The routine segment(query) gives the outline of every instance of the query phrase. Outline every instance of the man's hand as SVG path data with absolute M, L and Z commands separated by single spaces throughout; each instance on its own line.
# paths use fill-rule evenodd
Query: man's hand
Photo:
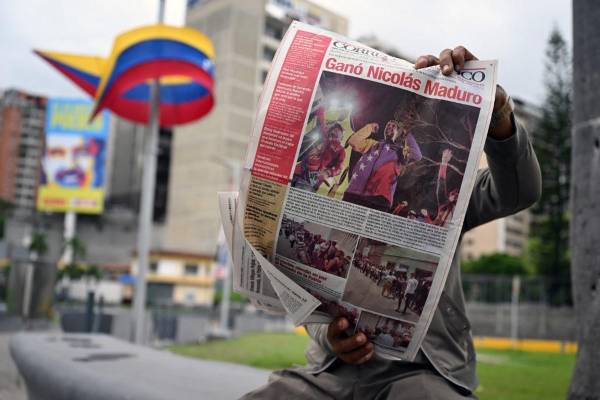
M 449 76 L 453 71 L 460 72 L 464 67 L 466 61 L 476 60 L 479 59 L 463 46 L 458 46 L 453 49 L 446 49 L 441 52 L 438 57 L 431 55 L 424 55 L 417 58 L 415 64 L 415 68 L 418 69 L 439 65 L 443 75 Z M 501 140 L 510 137 L 514 132 L 514 127 L 511 118 L 508 117 L 496 124 L 495 129 L 490 129 L 489 134 L 493 138 Z M 493 111 L 495 112 L 501 109 L 509 101 L 508 96 L 501 86 L 497 86 Z
M 429 67 L 435 65 L 440 65 L 441 72 L 445 75 L 450 75 L 454 71 L 458 72 L 463 69 L 466 61 L 477 60 L 475 56 L 463 46 L 458 46 L 452 50 L 450 49 L 446 49 L 441 52 L 438 57 L 431 55 L 426 55 L 418 57 L 415 63 L 415 68 L 418 69 Z
M 350 326 L 347 318 L 339 317 L 329 324 L 327 334 L 327 338 L 336 356 L 346 363 L 358 365 L 366 362 L 374 355 L 373 345 L 369 343 L 365 334 L 361 332 L 349 337 L 343 333 Z

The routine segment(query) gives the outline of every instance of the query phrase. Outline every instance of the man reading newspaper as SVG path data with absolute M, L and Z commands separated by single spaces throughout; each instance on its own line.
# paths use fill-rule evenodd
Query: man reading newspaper
M 348 337 L 345 333 L 350 321 L 341 317 L 328 324 L 310 324 L 306 326 L 312 340 L 306 352 L 308 367 L 287 369 L 275 372 L 267 385 L 242 397 L 246 399 L 461 399 L 476 398 L 473 393 L 478 383 L 475 371 L 475 357 L 469 322 L 465 315 L 465 306 L 460 277 L 459 254 L 457 250 L 445 286 L 429 329 L 414 362 L 394 361 L 375 355 L 373 346 L 362 331 Z M 540 197 L 541 187 L 540 170 L 526 131 L 513 115 L 512 102 L 503 89 L 497 88 L 492 118 L 485 147 L 489 167 L 479 171 L 464 221 L 463 232 L 497 218 L 505 217 L 532 205 Z M 453 70 L 460 71 L 466 61 L 477 59 L 466 48 L 461 46 L 442 51 L 438 57 L 431 55 L 418 57 L 414 66 L 418 69 L 439 64 L 443 75 L 450 75 Z M 414 290 L 409 290 L 409 283 L 403 298 L 405 304 L 414 301 Z

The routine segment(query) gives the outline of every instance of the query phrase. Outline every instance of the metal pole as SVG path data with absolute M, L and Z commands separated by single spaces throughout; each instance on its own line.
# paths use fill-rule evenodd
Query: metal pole
M 138 258 L 134 300 L 133 304 L 134 320 L 134 343 L 139 344 L 145 343 L 145 315 L 146 293 L 146 274 L 148 266 L 151 238 L 156 170 L 156 160 L 158 145 L 160 110 L 160 95 L 159 80 L 155 79 L 152 83 L 151 91 L 149 127 L 144 146 L 144 163 L 140 207 L 137 250 Z M 163 23 L 165 1 L 160 0 L 158 18 L 158 23 Z
M 220 306 L 220 325 L 219 334 L 227 337 L 230 335 L 229 322 L 230 300 L 231 293 L 232 275 L 233 262 L 230 251 L 227 251 L 227 256 L 226 269 L 223 284 L 222 300 Z M 226 160 L 226 163 L 232 174 L 232 182 L 233 190 L 239 190 L 240 178 L 239 163 L 233 162 Z
M 92 291 L 88 291 L 87 293 L 85 313 L 85 332 L 89 333 L 93 332 L 94 318 L 94 313 L 95 293 Z
M 22 315 L 24 320 L 27 321 L 29 320 L 31 304 L 32 294 L 33 280 L 34 270 L 33 259 L 25 267 L 25 278 L 24 293 L 22 305 Z
M 64 240 L 66 245 L 64 251 L 62 258 L 64 265 L 70 265 L 73 261 L 73 247 L 71 241 L 75 236 L 77 215 L 74 211 L 68 211 L 65 213 L 64 226 Z
M 519 305 L 519 300 L 521 281 L 520 277 L 515 275 L 512 280 L 512 287 L 511 302 L 510 315 L 511 335 L 511 339 L 513 347 L 516 347 L 516 341 L 518 337 L 519 313 L 518 309 Z

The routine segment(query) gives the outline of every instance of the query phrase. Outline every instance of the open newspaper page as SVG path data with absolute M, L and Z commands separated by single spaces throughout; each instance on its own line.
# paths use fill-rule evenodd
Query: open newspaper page
M 353 331 L 360 330 L 368 336 L 380 354 L 412 361 L 422 341 L 438 302 L 456 248 L 490 120 L 496 84 L 496 61 L 469 61 L 459 75 L 443 76 L 437 66 L 417 71 L 412 64 L 314 27 L 295 22 L 291 25 L 275 57 L 261 97 L 237 201 L 230 193 L 236 208 L 229 218 L 234 269 L 234 289 L 252 298 L 262 308 L 272 312 L 287 312 L 295 323 L 326 322 L 341 314 L 349 319 Z

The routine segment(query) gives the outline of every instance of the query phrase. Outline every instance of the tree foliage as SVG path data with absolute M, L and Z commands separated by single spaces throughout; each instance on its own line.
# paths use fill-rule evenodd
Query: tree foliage
M 47 237 L 45 233 L 40 231 L 34 231 L 31 235 L 31 241 L 29 245 L 29 251 L 39 256 L 42 256 L 47 253 L 48 249 Z
M 529 271 L 528 270 L 525 261 L 521 258 L 502 253 L 496 253 L 488 255 L 484 255 L 475 260 L 462 262 L 462 271 L 466 273 L 481 274 L 508 275 L 527 275 Z
M 73 281 L 79 280 L 83 277 L 85 273 L 85 269 L 80 265 L 76 263 L 71 263 L 66 265 L 58 271 L 58 279 L 60 280 L 66 277 Z
M 74 237 L 66 241 L 65 246 L 66 247 L 71 249 L 72 255 L 73 263 L 77 263 L 77 261 L 83 260 L 85 257 L 87 252 L 85 244 L 82 240 L 77 237 Z
M 14 207 L 14 205 L 10 202 L 4 199 L 0 198 L 0 240 L 4 239 L 5 233 L 5 229 L 6 221 L 8 217 L 10 212 Z
M 102 279 L 103 275 L 103 273 L 101 269 L 96 265 L 91 264 L 93 265 L 88 265 L 85 271 L 84 275 L 88 278 L 98 280 Z
M 76 237 L 74 237 L 65 242 L 65 247 L 70 248 L 72 253 L 72 261 L 59 270 L 58 275 L 59 280 L 66 277 L 73 281 L 83 279 L 90 279 L 100 280 L 103 276 L 103 272 L 97 265 L 91 264 L 87 265 L 84 261 L 86 254 L 86 245 L 82 240 Z
M 557 281 L 561 278 L 570 283 L 569 241 L 569 222 L 568 215 L 571 167 L 571 90 L 572 86 L 571 69 L 571 55 L 566 43 L 556 27 L 551 33 L 547 44 L 545 77 L 546 97 L 541 109 L 541 118 L 534 132 L 534 147 L 542 170 L 543 188 L 540 200 L 533 208 L 534 218 L 529 249 L 529 257 L 536 273 L 552 278 Z M 551 301 L 556 291 L 555 285 L 549 285 L 548 297 Z

